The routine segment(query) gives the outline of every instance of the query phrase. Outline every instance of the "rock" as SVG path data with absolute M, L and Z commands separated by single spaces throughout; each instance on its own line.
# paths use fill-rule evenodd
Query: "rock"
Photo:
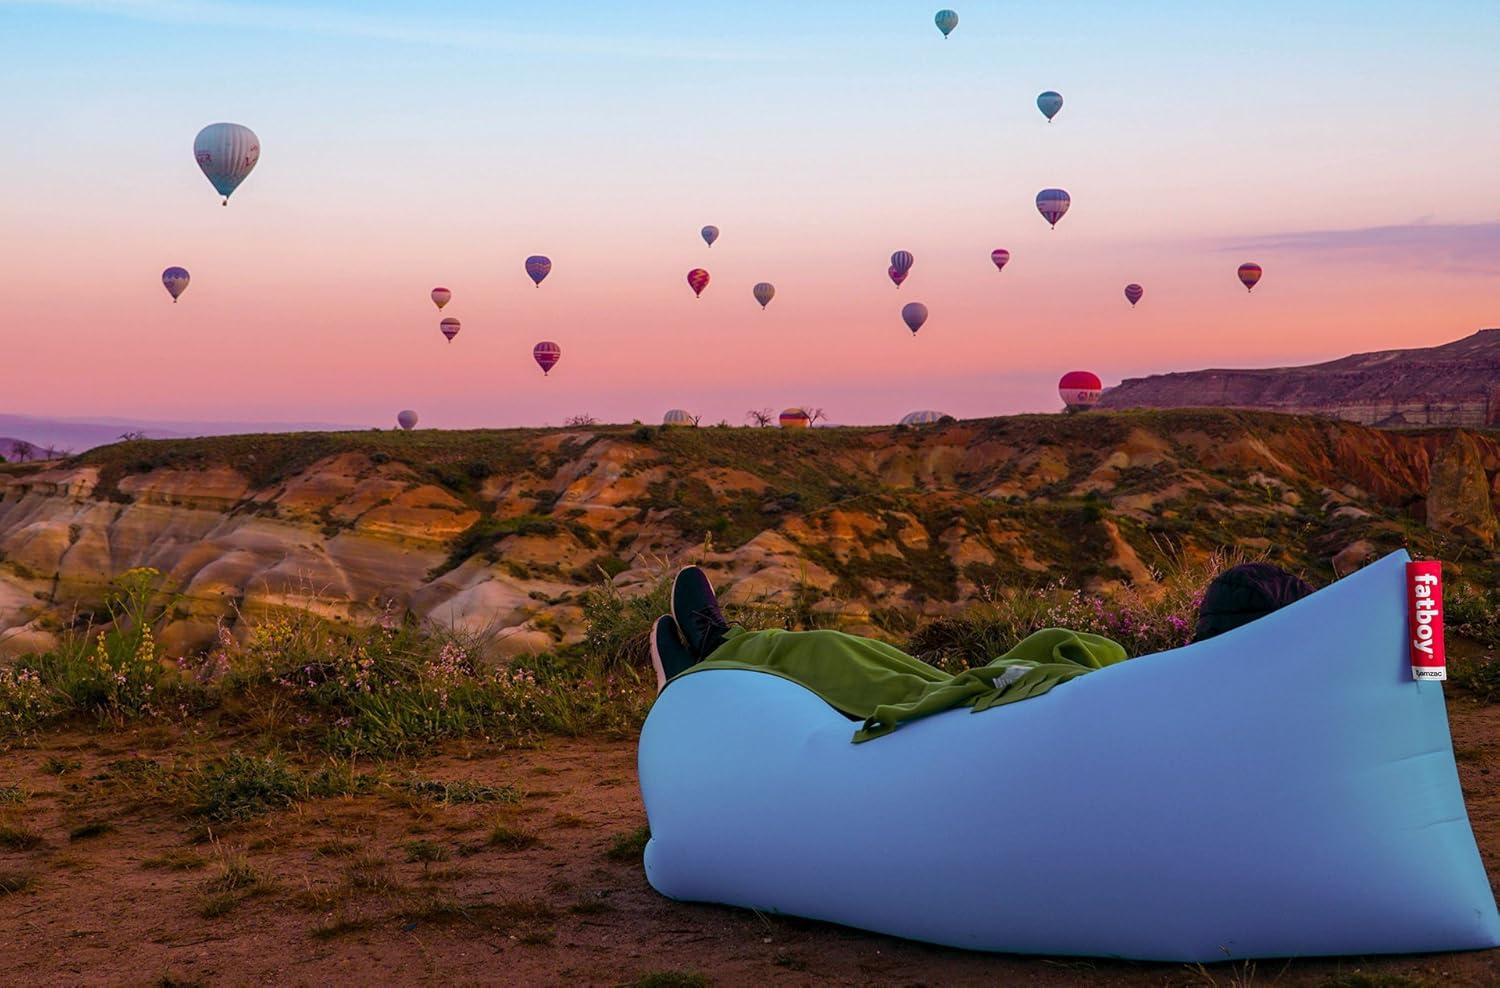
M 1461 431 L 1434 457 L 1426 507 L 1427 526 L 1437 531 L 1471 537 L 1490 547 L 1495 547 L 1500 531 L 1493 502 L 1491 484 L 1484 471 L 1481 453 L 1473 437 Z
M 1373 543 L 1366 540 L 1359 540 L 1345 547 L 1332 557 L 1332 564 L 1335 574 L 1341 577 L 1349 574 L 1360 568 L 1376 554 L 1377 550 Z

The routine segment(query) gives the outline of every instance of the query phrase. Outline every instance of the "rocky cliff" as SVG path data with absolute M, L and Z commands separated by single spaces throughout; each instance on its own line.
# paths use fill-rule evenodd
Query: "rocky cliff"
M 353 622 L 405 611 L 439 624 L 493 630 L 501 653 L 547 648 L 579 638 L 581 591 L 604 579 L 629 592 L 657 580 L 668 564 L 701 557 L 734 597 L 832 611 L 851 627 L 879 626 L 886 614 L 944 613 L 997 586 L 1034 585 L 1058 578 L 1102 588 L 1126 582 L 1149 584 L 1170 555 L 1240 545 L 1324 577 L 1371 554 L 1404 545 L 1450 560 L 1482 580 L 1499 574 L 1500 438 L 1464 430 L 1377 431 L 1341 422 L 1233 410 L 1010 417 L 910 428 L 804 430 L 596 428 L 573 430 L 326 433 L 120 443 L 61 463 L 0 467 L 0 651 L 33 648 L 98 606 L 111 580 L 130 567 L 151 566 L 165 572 L 181 595 L 164 638 L 173 649 L 199 646 L 243 615 L 295 606 Z
M 1466 338 L 1439 347 L 1366 353 L 1311 366 L 1253 370 L 1223 369 L 1165 374 L 1126 380 L 1105 393 L 1101 404 L 1108 408 L 1172 408 L 1229 406 L 1328 416 L 1380 427 L 1425 426 L 1487 427 L 1500 425 L 1500 329 L 1486 329 Z

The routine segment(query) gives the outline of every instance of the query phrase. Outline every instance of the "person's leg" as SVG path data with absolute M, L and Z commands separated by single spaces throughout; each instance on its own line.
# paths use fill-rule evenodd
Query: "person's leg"
M 658 693 L 662 690 L 669 679 L 690 667 L 696 661 L 681 641 L 676 623 L 669 614 L 657 618 L 651 632 L 650 647 L 652 662 L 657 678 Z

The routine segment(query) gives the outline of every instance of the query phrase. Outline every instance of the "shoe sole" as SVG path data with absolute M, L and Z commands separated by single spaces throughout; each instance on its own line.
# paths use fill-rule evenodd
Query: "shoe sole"
M 662 620 L 675 620 L 663 617 L 653 623 L 650 638 L 650 653 L 653 666 L 656 673 L 658 684 L 658 693 L 663 689 L 667 681 L 664 662 L 659 649 L 659 631 Z

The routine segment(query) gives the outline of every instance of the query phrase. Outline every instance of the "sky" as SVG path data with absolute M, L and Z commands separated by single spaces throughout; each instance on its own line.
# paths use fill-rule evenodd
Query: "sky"
M 1500 323 L 1500 10 L 1495 0 L 1216 3 L 954 2 L 961 23 L 946 41 L 932 23 L 936 4 L 874 0 L 616 3 L 162 0 L 0 1 L 0 241 L 0 413 L 81 417 L 391 424 L 398 409 L 418 409 L 424 428 L 559 424 L 569 415 L 654 422 L 670 407 L 740 424 L 749 408 L 815 405 L 843 424 L 887 423 L 916 408 L 965 417 L 1057 409 L 1056 379 L 1068 369 L 1094 369 L 1107 383 L 1165 370 L 1306 363 L 1373 349 L 1439 344 Z M 221 119 L 249 125 L 262 141 L 261 163 L 223 208 L 191 155 L 195 132 Z M 1074 205 L 1053 231 L 1035 211 L 1034 195 L 1047 186 L 1068 189 Z M 174 306 L 159 281 L 167 265 L 188 267 L 193 283 Z M 886 279 L 890 253 L 904 248 L 918 260 L 901 291 Z M 529 355 L 541 339 L 561 344 L 563 360 L 545 379 Z M 899 318 L 906 301 L 927 303 L 931 320 L 914 339 Z M 555 269 L 540 289 L 522 271 L 529 254 L 549 254 Z M 1064 110 L 1048 125 L 1033 101 L 1046 88 L 1063 93 Z M 1267 272 L 1252 296 L 1234 277 L 1247 259 Z M 763 313 L 750 294 L 756 281 L 774 282 L 777 298 Z M 696 301 L 684 275 L 701 265 L 713 281 Z M 427 294 L 441 283 L 455 296 L 440 316 Z M 464 323 L 452 345 L 437 330 L 446 314 Z M 1135 310 L 1121 294 L 1129 281 L 1146 288 Z M 723 230 L 711 250 L 697 235 L 705 223 Z M 999 246 L 1014 256 L 1002 273 L 988 259 Z

